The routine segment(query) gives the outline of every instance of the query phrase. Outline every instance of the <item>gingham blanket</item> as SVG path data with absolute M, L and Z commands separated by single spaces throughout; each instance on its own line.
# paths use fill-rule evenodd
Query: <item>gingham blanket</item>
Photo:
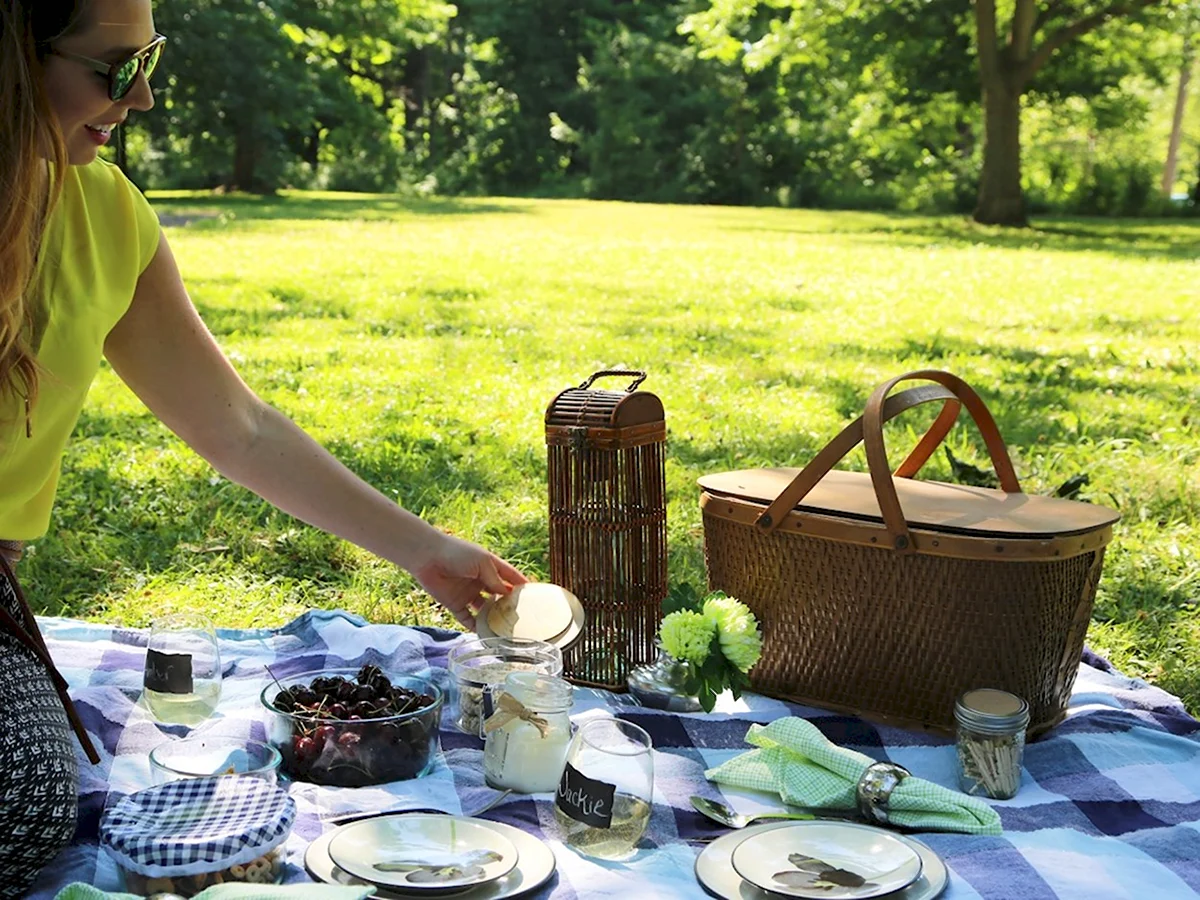
M 1105 661 L 1089 653 L 1080 669 L 1068 719 L 1046 738 L 1028 747 L 1022 791 L 1011 801 L 997 802 L 1005 832 L 999 837 L 921 834 L 948 862 L 952 877 L 946 898 L 1183 898 L 1200 896 L 1200 726 L 1171 695 L 1114 671 Z M 944 740 L 748 694 L 738 702 L 725 695 L 713 714 L 681 715 L 639 708 L 625 695 L 578 689 L 575 717 L 611 714 L 634 721 L 650 732 L 655 744 L 655 806 L 649 829 L 637 855 L 625 863 L 596 863 L 552 842 L 559 866 L 555 879 L 533 896 L 540 898 L 697 898 L 706 896 L 692 872 L 702 839 L 723 831 L 690 810 L 689 795 L 716 792 L 702 772 L 750 748 L 742 741 L 750 724 L 792 714 L 810 718 L 831 740 L 881 759 L 889 759 L 934 782 L 955 787 L 955 750 Z M 145 632 L 47 617 L 40 625 L 104 759 L 97 767 L 81 762 L 81 819 L 75 842 L 46 868 L 31 897 L 50 898 L 65 884 L 80 881 L 115 890 L 116 870 L 97 844 L 97 825 L 107 803 L 151 783 L 147 751 L 183 729 L 158 726 L 138 704 L 144 659 Z M 225 678 L 218 714 L 201 727 L 214 733 L 264 737 L 258 694 L 266 683 L 265 663 L 279 676 L 329 666 L 375 663 L 390 669 L 430 674 L 447 684 L 446 656 L 460 636 L 452 632 L 368 623 L 345 613 L 311 612 L 278 630 L 224 630 L 219 633 Z M 307 882 L 302 851 L 337 815 L 357 810 L 431 806 L 454 812 L 472 809 L 495 794 L 483 784 L 481 742 L 444 726 L 437 768 L 425 778 L 376 788 L 340 789 L 291 785 L 299 811 L 289 845 L 288 881 Z M 551 796 L 511 798 L 487 816 L 542 836 L 552 819 Z M 762 797 L 730 796 L 736 807 L 748 811 L 769 806 Z

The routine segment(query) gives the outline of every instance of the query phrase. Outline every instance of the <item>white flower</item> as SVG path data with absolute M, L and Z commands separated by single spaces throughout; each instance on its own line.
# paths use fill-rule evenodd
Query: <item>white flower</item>
M 663 619 L 660 629 L 660 639 L 665 650 L 674 658 L 687 661 L 697 666 L 703 665 L 709 654 L 709 650 L 716 628 L 714 621 L 708 617 L 689 610 L 681 610 L 670 614 Z
M 734 598 L 722 596 L 708 599 L 704 604 L 704 616 L 715 623 L 722 653 L 730 663 L 744 673 L 757 663 L 761 655 L 762 641 L 756 618 L 747 606 Z

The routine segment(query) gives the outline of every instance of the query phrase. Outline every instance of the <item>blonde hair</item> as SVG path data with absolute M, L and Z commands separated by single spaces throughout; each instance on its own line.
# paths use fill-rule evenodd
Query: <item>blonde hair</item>
M 24 398 L 27 432 L 30 412 L 38 394 L 39 368 L 35 354 L 46 312 L 34 281 L 39 249 L 47 220 L 61 193 L 61 177 L 44 178 L 44 173 L 62 173 L 68 164 L 66 148 L 46 93 L 43 76 L 43 61 L 50 43 L 79 27 L 84 0 L 0 0 L 0 396 Z

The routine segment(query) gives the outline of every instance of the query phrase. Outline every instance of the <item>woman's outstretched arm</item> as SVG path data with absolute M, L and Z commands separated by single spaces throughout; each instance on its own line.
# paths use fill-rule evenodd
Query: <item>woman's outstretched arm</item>
M 105 353 L 116 372 L 159 419 L 224 475 L 293 516 L 375 553 L 412 573 L 419 583 L 467 628 L 472 628 L 481 593 L 503 593 L 526 578 L 510 564 L 472 543 L 450 536 L 400 507 L 346 468 L 282 413 L 265 403 L 247 386 L 220 349 L 189 298 L 166 238 L 162 236 L 156 255 L 139 280 L 131 306 L 106 339 Z

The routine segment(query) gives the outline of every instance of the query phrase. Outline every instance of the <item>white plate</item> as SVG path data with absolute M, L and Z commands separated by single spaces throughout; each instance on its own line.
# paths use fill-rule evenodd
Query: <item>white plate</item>
M 791 827 L 748 836 L 732 851 L 731 862 L 736 872 L 744 879 L 764 890 L 786 896 L 819 900 L 823 898 L 843 898 L 847 900 L 864 900 L 903 889 L 920 876 L 922 865 L 919 853 L 890 833 L 878 828 L 852 823 L 814 820 L 791 823 Z
M 507 838 L 516 847 L 519 857 L 517 866 L 502 878 L 485 884 L 467 888 L 460 893 L 455 889 L 455 900 L 503 900 L 536 889 L 551 878 L 556 868 L 555 858 L 549 846 L 537 838 L 510 825 L 482 820 L 473 820 Z M 305 865 L 310 875 L 322 883 L 350 886 L 367 886 L 372 883 L 357 878 L 338 867 L 329 855 L 329 845 L 341 829 L 335 829 L 320 836 L 309 845 L 305 854 Z M 412 900 L 414 895 L 410 892 L 397 889 L 377 888 L 375 896 L 384 900 Z M 380 818 L 398 818 L 407 814 L 394 814 Z
M 736 847 L 749 837 L 756 834 L 792 827 L 793 821 L 752 826 L 724 835 L 705 847 L 696 860 L 695 873 L 700 884 L 711 894 L 723 900 L 777 900 L 778 894 L 769 893 L 742 879 L 734 869 L 731 857 Z M 908 845 L 920 855 L 923 870 L 916 881 L 890 896 L 888 900 L 935 900 L 944 890 L 948 882 L 948 871 L 939 856 L 930 848 L 913 838 L 897 834 L 896 838 Z
M 508 874 L 517 865 L 519 854 L 511 840 L 476 820 L 441 814 L 414 814 L 406 816 L 373 817 L 344 825 L 330 841 L 328 852 L 333 862 L 347 873 L 376 885 L 400 889 L 407 893 L 443 894 L 494 881 Z

